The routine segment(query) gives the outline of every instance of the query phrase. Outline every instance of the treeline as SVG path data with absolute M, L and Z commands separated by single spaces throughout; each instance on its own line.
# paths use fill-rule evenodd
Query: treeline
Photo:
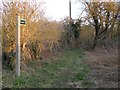
M 60 49 L 59 46 L 60 46 L 59 43 L 61 39 L 63 31 L 63 29 L 62 24 L 55 21 L 51 21 L 44 17 L 44 9 L 42 9 L 42 5 L 45 3 L 39 3 L 39 4 L 33 1 L 34 2 L 27 3 L 29 2 L 3 2 L 3 7 L 2 24 L 2 40 L 3 38 L 2 45 L 3 59 L 3 63 L 8 64 L 5 66 L 10 65 L 15 61 L 16 45 L 16 14 L 18 13 L 20 14 L 20 18 L 24 18 L 26 21 L 26 25 L 21 25 L 20 29 L 21 35 L 20 41 L 21 49 L 21 59 L 22 61 L 31 60 L 35 60 L 41 56 L 41 53 L 52 52 L 58 49 Z
M 120 23 L 120 17 L 119 19 L 120 13 L 119 2 L 111 2 L 107 3 L 103 2 L 87 2 L 83 1 L 83 4 L 85 7 L 84 11 L 86 12 L 86 16 L 75 19 L 77 20 L 66 18 L 60 22 L 55 21 L 51 21 L 45 17 L 44 13 L 43 4 L 45 3 L 39 3 L 39 4 L 33 1 L 29 3 L 27 2 L 3 2 L 3 5 L 2 10 L 3 8 L 2 17 L 2 42 L 3 62 L 4 66 L 7 66 L 13 69 L 12 63 L 16 62 L 15 61 L 16 45 L 15 35 L 16 31 L 16 14 L 19 13 L 21 18 L 24 18 L 26 21 L 26 25 L 21 25 L 21 60 L 25 62 L 29 60 L 33 60 L 42 59 L 42 55 L 47 53 L 56 52 L 66 48 L 90 48 L 94 49 L 101 41 L 104 41 L 118 36 L 119 29 Z

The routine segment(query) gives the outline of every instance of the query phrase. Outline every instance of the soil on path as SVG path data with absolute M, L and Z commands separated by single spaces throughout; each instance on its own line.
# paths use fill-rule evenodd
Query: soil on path
M 107 47 L 109 48 L 100 47 L 96 47 L 96 49 L 92 51 L 87 51 L 84 53 L 88 56 L 88 60 L 86 60 L 86 62 L 89 66 L 91 70 L 91 72 L 89 76 L 87 77 L 88 79 L 89 80 L 95 83 L 97 85 L 94 87 L 99 88 L 118 88 L 118 49 L 114 47 L 115 48 Z

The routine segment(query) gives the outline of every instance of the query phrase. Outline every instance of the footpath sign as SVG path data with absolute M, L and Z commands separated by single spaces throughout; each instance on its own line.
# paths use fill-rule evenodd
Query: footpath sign
M 20 22 L 20 24 L 24 24 L 25 26 L 26 22 L 25 19 L 21 19 Z
M 16 76 L 20 76 L 20 57 L 21 53 L 20 48 L 20 25 L 23 25 L 21 24 L 25 25 L 26 23 L 27 22 L 23 19 L 20 19 L 20 15 L 18 13 L 16 16 Z

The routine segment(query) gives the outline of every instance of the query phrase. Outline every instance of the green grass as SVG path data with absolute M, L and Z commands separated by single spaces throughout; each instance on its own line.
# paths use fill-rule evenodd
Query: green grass
M 90 88 L 95 86 L 95 83 L 92 82 L 87 80 L 84 80 L 81 85 L 83 88 Z
M 1 83 L 2 79 L 2 72 L 0 70 L 0 90 L 2 87 L 2 81 Z
M 19 77 L 15 77 L 15 73 L 16 72 L 12 71 L 3 70 L 3 87 L 20 88 L 54 88 L 62 88 L 73 87 L 73 85 L 75 82 L 79 82 L 82 81 L 82 84 L 81 82 L 80 87 L 88 87 L 92 86 L 91 82 L 85 82 L 85 79 L 87 75 L 88 75 L 90 71 L 88 67 L 86 66 L 84 62 L 86 59 L 85 55 L 84 55 L 82 50 L 65 50 L 65 51 L 61 53 L 57 60 L 46 60 L 42 66 L 39 61 L 30 62 L 28 66 L 30 67 L 30 69 L 24 70 L 22 68 L 21 72 L 21 76 Z M 70 84 L 71 83 L 73 84 Z

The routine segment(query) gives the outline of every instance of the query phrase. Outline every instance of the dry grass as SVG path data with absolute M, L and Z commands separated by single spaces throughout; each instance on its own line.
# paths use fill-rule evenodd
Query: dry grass
M 105 48 L 103 47 L 96 47 L 96 49 L 92 51 L 86 51 L 85 53 L 88 57 L 88 59 L 86 63 L 88 64 L 91 70 L 91 74 L 89 75 L 88 79 L 94 82 L 95 82 L 97 88 L 117 88 L 118 86 L 118 51 L 117 47 L 110 48 L 110 47 Z

